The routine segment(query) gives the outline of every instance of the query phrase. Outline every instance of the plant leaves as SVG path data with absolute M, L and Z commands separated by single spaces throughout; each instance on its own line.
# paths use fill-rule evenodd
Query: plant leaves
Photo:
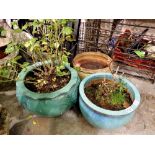
M 71 35 L 73 31 L 72 32 L 72 28 L 67 26 L 68 27 L 63 27 L 62 32 L 62 34 L 67 35 Z
M 7 54 L 11 54 L 9 53 L 15 52 L 15 48 L 14 48 L 13 44 L 9 44 L 5 50 L 6 55 Z
M 27 48 L 32 44 L 28 41 L 26 42 L 25 42 L 24 46 Z
M 54 42 L 54 46 L 57 50 L 58 49 L 60 45 L 57 41 L 55 44 Z
M 21 33 L 22 31 L 22 30 L 18 28 L 19 29 L 15 29 L 14 32 L 17 33 Z
M 136 50 L 137 51 L 133 51 L 141 58 L 144 58 L 145 56 L 145 52 L 144 51 Z
M 25 68 L 30 65 L 29 62 L 25 62 L 20 66 L 23 68 Z
M 26 23 L 22 28 L 22 30 L 26 30 L 27 29 L 29 25 Z
M 5 35 L 6 37 L 6 30 L 2 27 L 0 27 L 0 36 L 4 37 Z

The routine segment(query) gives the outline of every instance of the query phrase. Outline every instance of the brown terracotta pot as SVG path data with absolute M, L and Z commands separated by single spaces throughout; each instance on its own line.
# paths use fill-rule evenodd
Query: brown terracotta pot
M 73 65 L 75 68 L 79 68 L 78 74 L 79 74 L 80 79 L 82 79 L 91 74 L 99 72 L 111 72 L 113 68 L 112 60 L 108 55 L 98 52 L 84 52 L 82 53 L 81 53 L 77 55 L 76 56 L 73 60 Z

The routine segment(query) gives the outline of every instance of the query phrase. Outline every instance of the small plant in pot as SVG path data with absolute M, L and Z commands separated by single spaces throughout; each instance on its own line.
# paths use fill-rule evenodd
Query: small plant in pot
M 0 65 L 4 64 L 7 60 L 12 58 L 16 56 L 17 56 L 17 54 L 19 53 L 15 52 L 11 54 L 9 54 L 5 53 L 5 50 L 7 46 L 11 41 L 12 39 L 12 35 L 11 31 L 12 31 L 11 29 L 6 22 L 2 22 L 1 24 L 0 22 Z
M 5 53 L 5 49 L 6 49 L 8 44 L 10 43 L 11 39 L 11 34 L 10 30 L 11 31 L 8 25 L 4 22 L 2 23 L 0 23 L 0 68 L 2 68 L 3 64 L 4 66 L 6 62 L 11 59 L 17 56 L 17 54 L 19 53 L 15 52 L 11 54 L 9 54 Z M 4 91 L 9 89 L 10 88 L 16 84 L 13 82 L 8 82 L 7 80 L 7 83 L 2 82 L 3 78 L 1 76 L 0 79 L 0 91 Z M 0 72 L 2 72 L 1 69 Z
M 128 80 L 120 76 L 121 77 L 116 77 L 109 73 L 97 73 L 89 76 L 82 80 L 80 84 L 79 90 L 80 96 L 79 100 L 80 106 L 81 111 L 86 120 L 92 125 L 96 127 L 101 128 L 114 129 L 122 126 L 126 124 L 131 120 L 134 115 L 135 111 L 139 105 L 140 103 L 140 96 L 139 92 L 135 86 Z
M 17 67 L 24 68 L 19 74 L 16 79 L 16 95 L 19 102 L 27 109 L 39 115 L 50 116 L 57 116 L 61 115 L 73 106 L 73 105 L 77 100 L 78 86 L 80 81 L 77 73 L 74 69 L 69 66 L 68 59 L 69 53 L 64 46 L 65 41 L 73 41 L 73 33 L 72 28 L 67 25 L 71 20 L 61 19 L 47 19 L 43 20 L 34 20 L 23 26 L 22 29 L 26 29 L 29 26 L 33 28 L 33 33 L 39 33 L 39 37 L 35 38 L 35 36 L 27 41 L 17 44 L 11 43 L 6 50 L 6 52 L 13 52 L 16 47 L 24 52 L 31 51 L 31 58 L 34 65 L 30 65 L 26 62 L 20 64 L 15 61 L 14 63 Z M 7 67 L 11 65 L 9 61 Z

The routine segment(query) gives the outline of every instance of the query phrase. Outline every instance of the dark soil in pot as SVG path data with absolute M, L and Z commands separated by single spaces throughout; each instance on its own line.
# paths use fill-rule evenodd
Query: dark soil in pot
M 58 90 L 62 88 L 66 85 L 67 85 L 70 80 L 71 76 L 69 73 L 69 75 L 65 75 L 61 76 L 56 75 L 56 73 L 55 69 L 53 70 L 52 71 L 50 75 L 46 76 L 42 76 L 40 71 L 39 71 L 36 69 L 28 73 L 25 79 L 25 86 L 30 90 L 34 92 L 43 93 L 50 93 Z M 69 71 L 66 69 L 62 71 L 67 72 Z
M 96 70 L 97 69 L 102 69 L 106 67 L 108 67 L 107 63 L 105 63 L 97 61 L 94 61 L 90 60 L 92 61 L 88 60 L 83 60 L 79 61 L 79 64 L 81 64 L 80 67 L 88 69 Z
M 6 46 L 2 46 L 4 47 L 0 47 L 0 59 L 2 59 L 8 55 L 4 53 L 6 48 Z
M 90 100 L 92 102 L 98 106 L 105 109 L 116 111 L 125 109 L 132 105 L 133 102 L 132 101 L 131 97 L 129 93 L 122 82 L 117 82 L 113 80 L 105 79 L 99 79 L 97 80 L 93 80 L 86 85 L 85 89 L 85 93 L 86 95 Z

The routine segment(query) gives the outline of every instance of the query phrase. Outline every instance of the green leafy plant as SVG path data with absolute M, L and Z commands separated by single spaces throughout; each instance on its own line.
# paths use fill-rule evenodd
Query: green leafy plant
M 124 93 L 117 90 L 113 93 L 112 92 L 111 98 L 111 102 L 110 102 L 112 105 L 123 104 L 125 100 L 125 96 Z
M 20 57 L 22 56 L 16 56 L 16 57 L 9 60 L 4 64 L 2 65 L 0 65 L 0 82 L 5 82 L 14 81 L 18 79 L 18 70 L 26 68 L 29 64 L 28 62 L 23 62 L 22 64 L 17 61 L 22 58 Z
M 6 30 L 2 27 L 0 27 L 0 37 L 6 37 Z
M 57 77 L 62 77 L 70 74 L 69 73 L 69 72 L 65 70 L 65 65 L 69 64 L 68 59 L 70 53 L 65 47 L 65 43 L 68 41 L 74 41 L 73 30 L 69 25 L 70 22 L 74 22 L 74 20 L 66 19 L 36 19 L 28 22 L 20 29 L 18 25 L 18 21 L 13 21 L 12 25 L 14 29 L 14 33 L 21 33 L 23 30 L 27 32 L 28 32 L 30 28 L 32 31 L 32 35 L 33 37 L 26 41 L 20 42 L 12 41 L 7 47 L 5 52 L 8 54 L 18 51 L 21 51 L 30 55 L 32 60 L 32 63 L 41 62 L 42 62 L 42 66 L 37 68 L 36 68 L 35 72 L 39 72 L 39 74 L 35 74 L 38 78 L 35 84 L 40 91 L 39 87 L 43 87 L 51 82 L 50 77 L 51 79 L 51 73 L 55 73 Z M 9 60 L 3 69 L 5 70 L 7 68 L 10 72 L 10 68 L 13 69 L 21 68 L 22 69 L 28 66 L 29 64 L 24 62 L 23 64 L 19 64 L 17 58 L 17 61 L 16 58 L 12 60 Z M 53 63 L 44 63 L 48 61 L 50 61 Z M 11 78 L 12 80 L 15 76 L 15 75 Z M 10 67 L 9 69 L 9 66 L 13 66 L 12 68 Z M 1 69 L 2 71 L 2 66 Z M 42 84 L 37 84 L 40 83 Z
M 125 87 L 125 83 L 124 83 L 121 81 L 117 81 L 105 79 L 100 79 L 102 80 L 92 81 L 92 82 L 88 87 L 87 85 L 85 89 L 86 97 L 87 95 L 92 101 L 93 102 L 100 106 L 109 109 L 107 108 L 114 109 L 123 109 L 129 106 L 130 104 L 130 99 L 128 95 L 127 96 L 127 91 Z M 129 104 L 128 102 L 129 100 Z
M 115 105 L 120 105 L 124 103 L 125 101 L 125 92 L 126 88 L 125 90 L 125 84 L 123 82 L 119 82 L 117 85 L 117 86 L 113 91 L 111 95 L 111 100 L 110 104 Z
M 81 71 L 81 68 L 76 66 L 73 68 L 78 71 Z

